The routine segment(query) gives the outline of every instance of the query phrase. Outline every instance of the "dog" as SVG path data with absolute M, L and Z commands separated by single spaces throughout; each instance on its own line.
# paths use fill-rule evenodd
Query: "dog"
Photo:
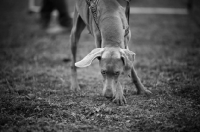
M 74 15 L 73 24 L 70 37 L 71 45 L 72 56 L 71 79 L 71 90 L 80 90 L 80 89 L 77 77 L 77 67 L 86 67 L 90 65 L 94 59 L 99 59 L 99 65 L 101 69 L 101 73 L 103 77 L 103 96 L 112 97 L 114 102 L 120 105 L 126 104 L 127 102 L 124 96 L 123 87 L 119 81 L 120 76 L 125 75 L 123 74 L 130 76 L 137 89 L 137 94 L 143 92 L 148 95 L 152 93 L 143 86 L 133 66 L 133 64 L 135 57 L 135 53 L 129 50 L 128 43 L 131 37 L 131 33 L 125 12 L 125 9 L 119 4 L 117 0 L 89 0 L 91 5 L 88 5 L 88 0 L 77 0 L 75 7 Z M 80 61 L 76 62 L 76 58 L 77 46 L 81 33 L 86 26 L 89 31 L 95 39 L 96 48 L 94 49 Z

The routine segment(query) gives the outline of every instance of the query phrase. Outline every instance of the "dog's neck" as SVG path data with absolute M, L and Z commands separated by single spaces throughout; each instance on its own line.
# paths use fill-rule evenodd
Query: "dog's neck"
M 102 46 L 103 47 L 119 47 L 124 48 L 124 35 L 123 24 L 119 14 L 120 14 L 119 11 L 120 6 L 117 2 L 116 0 L 103 0 L 99 2 L 99 11 L 100 15 L 99 22 L 99 27 L 101 32 Z
M 119 47 L 123 48 L 124 40 L 124 35 L 123 26 L 120 18 L 111 16 L 104 18 L 101 22 L 100 28 L 101 32 L 102 40 L 102 46 L 105 47 L 109 46 L 114 47 Z

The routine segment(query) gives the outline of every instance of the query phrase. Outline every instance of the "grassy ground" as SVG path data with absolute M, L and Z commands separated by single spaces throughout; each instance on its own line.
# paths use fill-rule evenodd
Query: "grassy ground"
M 118 106 L 107 99 L 101 96 L 102 85 L 97 60 L 88 68 L 78 70 L 79 74 L 79 79 L 82 90 L 76 93 L 69 90 L 70 84 L 70 63 L 66 60 L 70 59 L 69 34 L 65 34 L 57 36 L 50 36 L 45 34 L 36 23 L 37 15 L 28 15 L 26 11 L 27 4 L 25 0 L 16 1 L 12 0 L 2 0 L 0 6 L 1 17 L 0 26 L 0 119 L 0 131 L 100 131 L 167 131 L 199 131 L 200 127 L 200 61 L 200 29 L 188 16 L 166 15 L 132 15 L 130 24 L 132 32 L 132 39 L 130 43 L 130 49 L 136 53 L 135 67 L 144 85 L 154 93 L 151 97 L 146 97 L 142 95 L 136 95 L 134 86 L 129 79 L 124 79 L 127 93 L 125 95 L 128 104 L 124 106 Z M 84 31 L 80 43 L 78 50 L 78 60 L 84 56 L 94 48 L 94 44 L 93 38 Z

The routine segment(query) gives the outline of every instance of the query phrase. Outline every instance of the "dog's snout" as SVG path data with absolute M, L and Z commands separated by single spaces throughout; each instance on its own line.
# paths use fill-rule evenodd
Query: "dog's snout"
M 114 97 L 113 96 L 113 94 L 111 89 L 106 89 L 104 96 L 108 98 Z
M 103 95 L 106 97 L 113 97 L 114 87 L 114 80 L 111 78 L 107 78 L 104 80 L 104 84 Z

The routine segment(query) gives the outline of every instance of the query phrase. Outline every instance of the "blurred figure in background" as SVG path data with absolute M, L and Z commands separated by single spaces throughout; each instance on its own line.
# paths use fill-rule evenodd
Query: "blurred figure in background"
M 71 30 L 72 26 L 72 17 L 71 19 L 70 14 L 68 8 L 68 3 L 64 0 L 43 0 L 40 12 L 40 23 L 43 29 L 47 29 L 47 33 L 60 33 L 66 30 Z M 51 15 L 54 10 L 57 10 L 58 12 L 58 21 L 60 25 L 60 26 L 50 28 L 49 25 L 50 25 Z

